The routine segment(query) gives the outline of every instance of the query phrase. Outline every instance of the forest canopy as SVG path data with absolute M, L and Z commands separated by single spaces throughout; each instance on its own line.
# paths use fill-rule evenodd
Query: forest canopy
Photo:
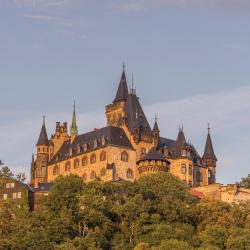
M 10 203 L 0 203 L 0 249 L 70 250 L 102 250 L 114 249 L 125 250 L 166 250 L 170 249 L 185 250 L 189 249 L 210 250 L 229 249 L 233 250 L 250 249 L 250 205 L 246 203 L 230 205 L 222 202 L 212 201 L 200 201 L 189 193 L 185 184 L 175 177 L 167 173 L 162 173 L 143 177 L 134 182 L 121 181 L 104 183 L 98 180 L 85 184 L 79 176 L 58 177 L 48 197 L 44 197 L 39 211 L 31 212 L 25 207 L 20 208 Z

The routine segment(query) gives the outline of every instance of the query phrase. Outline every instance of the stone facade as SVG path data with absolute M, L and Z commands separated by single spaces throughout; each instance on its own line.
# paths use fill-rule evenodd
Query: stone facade
M 224 185 L 222 184 L 211 184 L 213 185 L 209 185 L 201 187 L 193 188 L 192 190 L 202 193 L 204 198 L 212 200 L 216 200 L 226 202 L 231 204 L 232 203 L 238 203 L 250 201 L 250 190 L 245 188 L 241 188 L 235 184 Z
M 217 159 L 214 153 L 209 129 L 205 150 L 203 157 L 199 155 L 194 146 L 186 142 L 183 128 L 180 128 L 176 141 L 160 136 L 160 130 L 156 119 L 152 130 L 134 89 L 128 90 L 125 70 L 123 70 L 117 93 L 115 98 L 112 103 L 106 106 L 106 127 L 89 132 L 84 134 L 78 135 L 78 131 L 76 117 L 75 104 L 70 132 L 68 133 L 67 123 L 56 122 L 55 133 L 48 139 L 44 120 L 38 141 L 36 157 L 32 157 L 31 172 L 31 179 L 30 184 L 36 188 L 42 183 L 52 183 L 60 175 L 65 176 L 71 174 L 75 174 L 80 176 L 87 182 L 99 178 L 104 181 L 109 181 L 121 179 L 134 181 L 144 175 L 161 171 L 168 171 L 182 180 L 192 187 L 199 186 L 203 186 L 215 183 L 216 169 L 216 165 Z

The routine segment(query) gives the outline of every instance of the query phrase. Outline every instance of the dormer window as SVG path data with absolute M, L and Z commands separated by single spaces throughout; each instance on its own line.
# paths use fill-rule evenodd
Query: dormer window
M 102 138 L 102 145 L 104 146 L 106 144 L 106 140 L 104 136 Z
M 86 152 L 88 149 L 88 144 L 86 144 L 88 143 L 84 144 L 84 151 Z
M 73 149 L 71 148 L 70 148 L 69 153 L 70 157 L 73 153 Z
M 94 148 L 97 148 L 98 144 L 97 140 L 94 140 Z
M 77 145 L 77 154 L 79 154 L 81 150 L 81 147 L 78 143 Z

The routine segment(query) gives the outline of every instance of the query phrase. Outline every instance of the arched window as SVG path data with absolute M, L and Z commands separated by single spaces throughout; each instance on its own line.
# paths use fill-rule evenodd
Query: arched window
M 133 170 L 129 168 L 127 171 L 127 178 L 132 179 L 133 177 Z
M 94 154 L 92 154 L 90 160 L 91 165 L 92 164 L 96 163 L 96 155 Z
M 65 163 L 65 171 L 70 171 L 71 167 L 71 163 L 69 161 Z
M 105 161 L 106 159 L 106 152 L 104 151 L 102 151 L 100 155 L 100 161 Z
M 92 171 L 90 175 L 90 179 L 95 179 L 96 177 L 96 172 L 94 171 Z
M 53 175 L 58 175 L 59 173 L 59 169 L 58 165 L 55 165 L 53 168 Z
M 106 169 L 104 168 L 102 168 L 100 174 L 101 178 L 102 177 L 106 175 Z
M 181 170 L 182 174 L 186 174 L 186 170 L 187 172 L 186 168 L 186 164 L 182 164 L 181 166 Z
M 121 160 L 125 162 L 128 162 L 128 153 L 125 151 L 121 153 Z
M 141 158 L 143 158 L 146 154 L 146 148 L 141 148 Z
M 87 156 L 84 156 L 82 159 L 82 166 L 87 166 L 88 164 L 88 160 Z
M 212 177 L 212 173 L 211 170 L 208 170 L 208 178 L 211 178 Z
M 80 164 L 79 159 L 75 159 L 74 162 L 74 169 L 79 168 Z
M 87 174 L 85 173 L 82 175 L 83 181 L 87 181 Z

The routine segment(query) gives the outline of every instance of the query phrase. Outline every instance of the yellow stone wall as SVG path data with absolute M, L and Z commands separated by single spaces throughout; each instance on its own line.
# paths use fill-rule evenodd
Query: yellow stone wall
M 138 177 L 138 172 L 136 168 L 135 159 L 135 151 L 129 149 L 111 146 L 107 146 L 107 147 L 100 149 L 95 150 L 91 152 L 82 154 L 60 162 L 48 166 L 48 182 L 53 182 L 59 175 L 66 176 L 71 174 L 75 174 L 84 178 L 85 181 L 89 181 L 93 180 L 97 177 L 104 181 L 109 181 L 113 179 L 113 170 L 107 169 L 107 164 L 114 164 L 116 168 L 117 177 L 127 180 L 133 180 Z M 122 161 L 121 158 L 121 154 L 126 151 L 128 155 L 128 162 Z M 106 159 L 103 161 L 100 160 L 100 156 L 103 151 L 106 152 Z M 133 173 L 133 177 L 128 179 L 127 174 L 128 169 L 131 169 Z M 88 161 L 87 165 L 83 166 L 82 160 L 85 155 L 87 157 Z M 96 163 L 90 163 L 91 156 L 95 154 L 96 156 Z M 77 158 L 79 161 L 79 166 L 76 168 L 74 168 L 74 163 Z M 66 163 L 70 163 L 70 170 L 65 170 Z M 55 166 L 58 166 L 59 170 L 58 172 L 54 172 Z M 105 175 L 102 175 L 102 171 L 105 171 Z M 93 174 L 95 171 L 95 176 Z

